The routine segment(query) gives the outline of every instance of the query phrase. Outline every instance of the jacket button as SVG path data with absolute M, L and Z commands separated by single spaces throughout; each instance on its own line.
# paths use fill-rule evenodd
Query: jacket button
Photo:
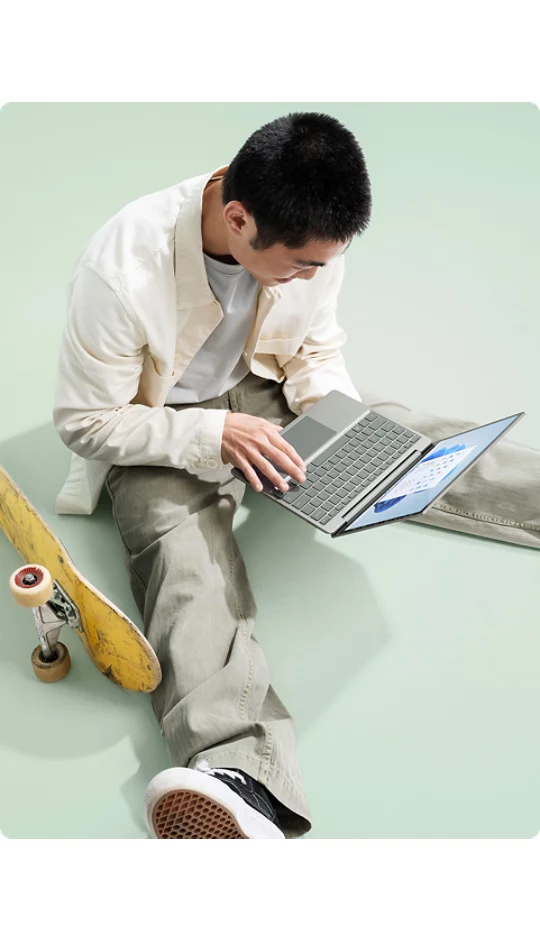
M 211 458 L 206 461 L 207 466 L 211 468 L 215 468 L 218 466 L 217 461 Z

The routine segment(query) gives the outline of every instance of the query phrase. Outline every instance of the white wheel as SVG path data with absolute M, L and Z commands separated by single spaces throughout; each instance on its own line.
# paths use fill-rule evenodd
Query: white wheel
M 46 604 L 51 598 L 54 592 L 53 583 L 49 571 L 44 567 L 37 565 L 26 565 L 14 572 L 10 579 L 10 587 L 13 598 L 18 605 L 25 607 L 35 607 Z

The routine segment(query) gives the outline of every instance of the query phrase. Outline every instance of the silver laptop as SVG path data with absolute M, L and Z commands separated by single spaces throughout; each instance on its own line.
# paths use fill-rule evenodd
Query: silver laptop
M 306 465 L 306 482 L 300 484 L 283 471 L 274 461 L 270 461 L 289 485 L 288 493 L 282 493 L 257 467 L 253 468 L 263 484 L 263 494 L 325 533 L 337 537 L 424 513 L 482 454 L 523 417 L 524 412 L 436 441 L 388 419 L 339 391 L 332 391 L 294 420 L 279 433 L 295 449 Z M 233 468 L 233 475 L 247 482 L 241 470 Z

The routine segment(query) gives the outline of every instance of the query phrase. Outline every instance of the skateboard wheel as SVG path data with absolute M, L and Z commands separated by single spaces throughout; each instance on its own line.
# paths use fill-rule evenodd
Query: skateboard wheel
M 14 572 L 10 579 L 10 586 L 13 597 L 16 603 L 24 607 L 35 607 L 46 604 L 53 597 L 54 590 L 51 577 L 47 569 L 38 565 L 27 565 Z
M 58 641 L 55 648 L 55 659 L 48 661 L 43 658 L 43 654 L 40 646 L 37 646 L 32 653 L 31 659 L 33 670 L 37 678 L 43 682 L 50 683 L 58 681 L 64 678 L 70 670 L 71 666 L 71 661 L 69 652 L 67 648 L 62 642 Z

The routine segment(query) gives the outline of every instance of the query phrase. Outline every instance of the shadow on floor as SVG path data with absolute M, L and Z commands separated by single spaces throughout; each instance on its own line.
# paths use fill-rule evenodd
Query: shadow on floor
M 385 645 L 389 637 L 372 588 L 360 564 L 339 550 L 339 545 L 268 501 L 247 490 L 242 511 L 244 518 L 234 531 L 246 563 L 258 605 L 256 636 L 268 655 L 276 690 L 294 716 L 298 738 Z M 5 538 L 0 543 L 1 599 L 9 616 L 3 618 L 0 666 L 7 678 L 1 694 L 5 701 L 0 722 L 0 743 L 8 748 L 38 757 L 67 759 L 102 751 L 129 735 L 141 768 L 121 787 L 135 819 L 140 821 L 143 791 L 150 777 L 168 765 L 165 744 L 156 725 L 149 697 L 119 690 L 94 669 L 79 641 L 65 632 L 74 664 L 70 675 L 57 686 L 42 686 L 33 678 L 28 657 L 35 643 L 33 622 L 25 610 L 10 604 L 7 580 L 19 558 Z M 121 541 L 114 525 L 105 491 L 93 516 L 56 516 L 53 504 L 69 467 L 69 456 L 51 424 L 0 444 L 0 461 L 61 540 L 87 578 L 140 625 L 140 617 L 131 596 Z M 70 719 L 63 734 L 61 728 L 67 709 Z M 45 726 L 58 728 L 60 733 L 44 734 Z M 81 721 L 76 735 L 73 728 L 78 715 Z
M 371 584 L 360 563 L 340 551 L 340 540 L 334 541 L 271 502 L 247 489 L 243 506 L 250 510 L 248 518 L 234 530 L 244 558 L 258 605 L 258 615 L 255 632 L 269 659 L 278 694 L 294 717 L 298 737 L 312 724 L 358 675 L 388 641 L 388 633 Z

